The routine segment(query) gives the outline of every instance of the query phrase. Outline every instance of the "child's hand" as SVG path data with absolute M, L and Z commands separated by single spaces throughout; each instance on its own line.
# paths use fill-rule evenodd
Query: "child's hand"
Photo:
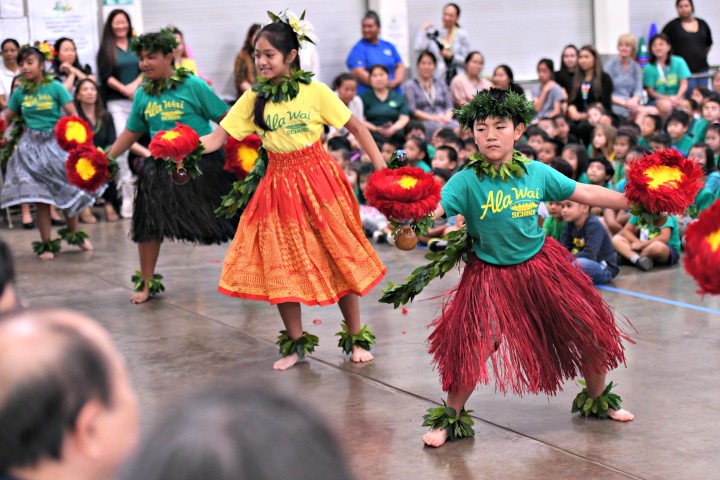
M 631 242 L 630 246 L 633 251 L 640 251 L 643 247 L 643 242 L 637 240 L 632 242 Z

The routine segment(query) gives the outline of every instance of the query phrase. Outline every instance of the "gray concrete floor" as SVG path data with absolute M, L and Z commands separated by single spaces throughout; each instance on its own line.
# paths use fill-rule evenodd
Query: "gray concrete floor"
M 335 345 L 341 317 L 337 306 L 303 309 L 306 329 L 320 336 L 321 345 L 311 360 L 284 373 L 272 371 L 271 364 L 278 357 L 274 340 L 282 325 L 275 308 L 263 303 L 228 298 L 215 291 L 226 246 L 202 247 L 172 243 L 164 244 L 157 271 L 165 276 L 166 294 L 141 306 L 130 305 L 131 275 L 138 267 L 136 247 L 128 238 L 129 221 L 85 226 L 97 249 L 86 254 L 67 247 L 53 262 L 39 262 L 29 246 L 37 238 L 37 231 L 9 230 L 3 223 L 0 234 L 14 249 L 21 295 L 34 306 L 67 306 L 88 313 L 108 328 L 128 360 L 141 403 L 143 430 L 148 428 L 161 410 L 173 404 L 182 393 L 214 381 L 234 379 L 268 383 L 298 394 L 323 412 L 343 442 L 351 465 L 360 479 L 398 478 L 558 479 L 593 478 L 699 479 L 720 478 L 717 404 L 720 397 L 720 314 L 691 308 L 720 309 L 719 299 L 695 295 L 695 287 L 680 266 L 643 273 L 624 266 L 613 287 L 682 303 L 674 305 L 621 292 L 602 291 L 608 303 L 634 323 L 636 345 L 627 345 L 627 367 L 610 373 L 635 421 L 629 424 L 582 419 L 570 414 L 570 405 L 579 388 L 573 381 L 556 398 L 503 396 L 489 387 L 479 389 L 468 402 L 476 420 L 476 438 L 448 444 L 439 450 L 422 447 L 422 414 L 444 397 L 424 345 L 427 325 L 438 312 L 438 298 L 409 304 L 407 314 L 378 303 L 380 287 L 361 300 L 363 319 L 371 324 L 379 339 L 373 364 L 353 365 Z M 385 280 L 400 281 L 422 261 L 423 249 L 405 253 L 387 246 L 377 247 L 390 272 Z M 458 279 L 454 272 L 428 288 L 422 298 L 437 297 Z

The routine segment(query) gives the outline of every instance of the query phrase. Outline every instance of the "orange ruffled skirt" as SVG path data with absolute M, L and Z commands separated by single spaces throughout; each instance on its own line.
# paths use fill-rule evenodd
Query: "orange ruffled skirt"
M 386 269 L 365 236 L 361 224 L 357 199 L 343 172 L 326 152 L 319 141 L 307 148 L 289 153 L 268 153 L 268 166 L 265 178 L 261 182 L 243 214 L 235 236 L 226 255 L 218 290 L 223 294 L 248 299 L 268 301 L 272 304 L 288 302 L 300 302 L 306 305 L 327 305 L 335 303 L 343 296 L 349 293 L 364 295 L 374 287 L 384 276 Z

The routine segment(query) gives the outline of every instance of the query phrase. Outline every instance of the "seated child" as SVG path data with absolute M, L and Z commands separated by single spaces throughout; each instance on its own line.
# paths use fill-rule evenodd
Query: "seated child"
M 709 125 L 716 123 L 720 121 L 720 94 L 714 93 L 710 93 L 706 99 L 702 107 L 702 118 L 698 119 L 693 123 L 690 135 L 696 143 L 705 141 L 706 133 Z
M 672 140 L 669 134 L 665 132 L 660 132 L 651 137 L 649 146 L 653 151 L 657 151 L 672 148 Z
M 705 139 L 705 143 L 709 146 L 712 151 L 713 155 L 713 164 L 717 167 L 720 160 L 720 123 L 716 123 L 708 126 L 706 133 Z
M 577 143 L 577 138 L 570 133 L 570 125 L 564 115 L 560 114 L 552 117 L 552 119 L 555 125 L 556 132 L 555 139 L 559 141 L 564 145 L 572 143 Z
M 561 213 L 565 224 L 560 241 L 575 257 L 580 268 L 590 277 L 594 284 L 605 284 L 611 281 L 619 272 L 616 255 L 611 238 L 603 226 L 597 218 L 590 215 L 590 208 L 586 205 L 566 200 L 561 202 Z
M 384 139 L 379 146 L 382 156 L 386 163 L 389 163 L 392 156 L 397 150 L 402 149 L 403 145 L 398 143 L 393 139 Z
M 545 202 L 541 202 L 538 208 L 538 214 L 542 221 L 540 222 L 546 237 L 551 237 L 559 241 L 564 224 L 561 214 L 561 207 L 560 202 L 554 201 L 549 201 Z M 558 157 L 551 161 L 548 165 L 569 178 L 572 178 L 572 168 L 568 161 Z
M 464 224 L 464 220 L 460 214 L 456 216 L 435 218 L 433 225 L 429 230 L 428 235 L 418 238 L 419 242 L 427 245 L 429 250 L 434 251 L 443 251 L 447 246 L 447 241 L 442 239 L 452 231 L 459 230 Z M 452 175 L 451 170 L 440 168 L 433 168 L 432 172 L 436 180 L 443 186 L 448 182 Z M 452 148 L 450 147 L 440 147 L 438 150 L 445 148 Z
M 632 130 L 625 128 L 620 128 L 616 134 L 613 148 L 615 153 L 615 157 L 613 163 L 615 170 L 615 174 L 613 178 L 613 185 L 616 186 L 625 176 L 625 170 L 626 156 L 637 143 L 637 138 L 635 134 Z
M 407 139 L 404 146 L 404 149 L 407 156 L 409 166 L 421 168 L 426 173 L 431 171 L 431 168 L 429 164 L 429 155 L 427 151 L 427 144 L 423 137 L 414 136 Z
M 525 157 L 531 160 L 537 160 L 537 153 L 535 149 L 526 143 L 521 143 L 516 146 L 516 150 L 517 150 Z
M 638 146 L 649 147 L 652 137 L 661 132 L 662 122 L 661 118 L 657 115 L 647 115 L 642 121 L 640 127 L 641 134 L 638 140 Z
M 614 127 L 602 124 L 594 127 L 591 144 L 588 148 L 588 153 L 591 158 L 602 156 L 606 158 L 610 161 L 613 161 L 615 157 L 614 148 L 614 142 L 617 131 Z
M 602 186 L 610 189 L 610 181 L 614 175 L 614 168 L 611 162 L 603 156 L 599 156 L 590 159 L 587 168 L 587 176 L 590 184 Z
M 435 156 L 432 160 L 431 165 L 434 173 L 436 169 L 443 169 L 449 171 L 451 176 L 456 170 L 458 166 L 458 154 L 454 147 L 448 146 L 442 146 L 437 148 Z
M 539 120 L 536 124 L 538 127 L 545 131 L 550 138 L 554 139 L 557 134 L 557 129 L 555 123 L 552 119 L 548 117 L 544 117 Z
M 479 151 L 475 142 L 474 138 L 469 138 L 464 140 L 464 149 L 458 152 L 458 162 L 460 167 L 466 163 L 470 155 L 478 152 Z
M 572 173 L 570 177 L 580 183 L 588 184 L 590 183 L 587 176 L 587 169 L 589 161 L 589 157 L 585 148 L 581 145 L 577 143 L 570 143 L 563 148 L 561 155 L 561 157 L 569 163 L 572 169 Z
M 561 143 L 551 138 L 545 141 L 544 141 L 538 154 L 538 160 L 545 164 L 549 164 L 551 160 L 561 155 L 562 147 Z
M 611 239 L 618 254 L 643 271 L 650 271 L 655 265 L 670 266 L 678 262 L 681 245 L 677 219 L 673 216 L 669 216 L 665 224 L 660 227 L 650 226 L 638 227 L 639 216 L 632 216 L 622 230 Z
M 525 134 L 526 142 L 524 142 L 535 150 L 536 154 L 538 154 L 542 148 L 543 143 L 550 138 L 547 133 L 543 130 L 536 126 L 529 126 Z
M 684 111 L 677 110 L 672 112 L 667 123 L 667 132 L 671 139 L 672 143 L 672 147 L 679 151 L 684 156 L 686 156 L 694 142 L 691 137 L 687 134 L 690 120 L 690 116 Z
M 366 204 L 363 193 L 365 190 L 370 176 L 374 170 L 373 164 L 366 163 L 359 166 L 357 174 L 360 193 L 360 216 L 362 225 L 367 235 L 371 237 L 375 243 L 383 243 L 394 244 L 394 241 L 392 229 L 386 217 L 376 208 Z

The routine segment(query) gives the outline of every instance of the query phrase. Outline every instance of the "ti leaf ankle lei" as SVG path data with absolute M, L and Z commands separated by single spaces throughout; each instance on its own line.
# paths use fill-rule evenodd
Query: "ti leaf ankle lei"
M 296 353 L 300 359 L 302 358 L 307 354 L 314 352 L 315 347 L 319 345 L 319 341 L 318 337 L 309 333 L 304 331 L 301 337 L 295 340 L 291 338 L 286 330 L 281 330 L 276 343 L 279 347 L 280 355 L 284 358 Z
M 454 441 L 461 438 L 473 437 L 475 433 L 473 428 L 474 422 L 469 414 L 473 411 L 468 411 L 463 408 L 458 416 L 454 408 L 448 407 L 443 400 L 443 405 L 428 409 L 428 413 L 423 417 L 424 421 L 423 426 L 428 426 L 434 429 L 446 430 L 449 440 Z
M 159 80 L 151 80 L 146 77 L 143 80 L 141 86 L 144 91 L 149 95 L 156 96 L 161 96 L 165 91 L 173 89 L 178 85 L 183 83 L 186 78 L 193 73 L 184 67 L 180 67 L 175 69 L 172 75 L 167 78 Z
M 43 75 L 43 79 L 38 83 L 27 80 L 23 75 L 19 79 L 19 85 L 21 89 L 24 94 L 36 94 L 41 84 L 47 86 L 52 82 L 54 78 L 52 74 L 45 72 Z
M 163 276 L 159 274 L 154 274 L 152 278 L 148 280 L 143 280 L 141 271 L 136 271 L 134 275 L 132 275 L 131 280 L 133 283 L 133 289 L 137 292 L 141 292 L 144 288 L 147 283 L 148 290 L 150 295 L 153 295 L 161 293 L 165 291 L 165 287 L 162 281 L 163 280 Z
M 305 71 L 298 69 L 291 69 L 291 75 L 282 77 L 280 82 L 275 83 L 265 79 L 262 75 L 258 75 L 258 80 L 252 87 L 252 91 L 257 93 L 258 96 L 274 103 L 278 103 L 294 99 L 298 95 L 300 88 L 300 83 L 306 84 L 310 84 L 314 73 Z
M 584 387 L 573 401 L 571 413 L 579 412 L 586 417 L 593 416 L 602 419 L 608 418 L 608 412 L 609 408 L 620 411 L 622 403 L 621 397 L 611 392 L 614 385 L 612 381 L 608 384 L 602 394 L 596 398 L 589 397 L 586 386 L 586 382 L 582 380 L 577 381 Z
M 47 252 L 54 253 L 52 254 L 58 253 L 61 249 L 61 238 L 44 241 L 38 241 L 32 242 L 32 247 L 35 254 L 39 256 Z
M 70 231 L 67 227 L 62 229 L 58 230 L 58 235 L 59 233 L 61 239 L 71 245 L 79 246 L 83 244 L 89 237 L 86 231 L 81 229 L 75 232 Z
M 486 175 L 493 179 L 499 176 L 505 182 L 509 179 L 522 177 L 527 171 L 527 166 L 531 161 L 523 156 L 519 151 L 514 150 L 511 161 L 507 163 L 495 164 L 487 161 L 484 156 L 478 153 L 470 155 L 467 163 L 464 168 L 473 168 L 478 176 L 481 180 Z
M 376 337 L 367 324 L 362 326 L 361 330 L 356 334 L 351 334 L 347 325 L 343 322 L 341 325 L 342 331 L 335 334 L 335 335 L 340 337 L 338 344 L 345 354 L 351 354 L 353 345 L 367 351 L 371 351 L 371 345 L 375 344 Z

